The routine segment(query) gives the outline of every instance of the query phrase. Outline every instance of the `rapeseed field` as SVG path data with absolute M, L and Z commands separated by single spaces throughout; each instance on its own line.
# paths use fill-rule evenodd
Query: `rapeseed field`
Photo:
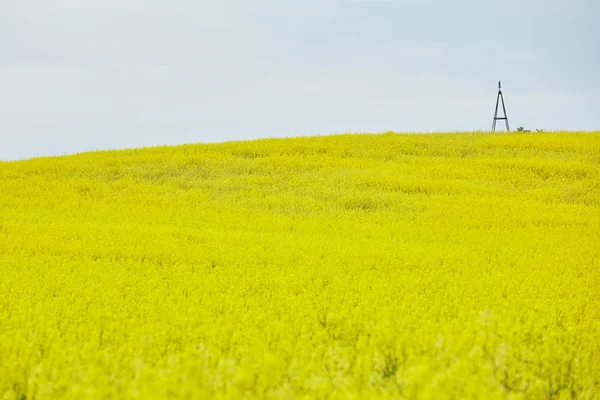
M 240 399 L 245 398 L 318 399 L 595 399 L 600 398 L 600 132 L 500 133 L 342 135 L 110 151 L 0 163 L 0 399 Z

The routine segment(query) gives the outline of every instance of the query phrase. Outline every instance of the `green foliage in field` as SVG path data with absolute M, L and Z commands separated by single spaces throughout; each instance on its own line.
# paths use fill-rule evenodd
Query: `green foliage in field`
M 346 135 L 100 152 L 0 164 L 0 399 L 301 398 L 539 399 L 600 398 L 600 133 L 586 133 L 379 135 Z

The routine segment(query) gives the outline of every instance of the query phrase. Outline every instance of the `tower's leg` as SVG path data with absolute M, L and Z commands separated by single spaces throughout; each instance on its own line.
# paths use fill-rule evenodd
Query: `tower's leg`
M 510 131 L 508 117 L 506 112 L 505 105 L 504 101 L 503 96 L 501 93 L 500 95 L 502 98 L 502 104 L 503 110 L 506 126 L 506 130 L 509 131 Z
M 495 131 L 496 127 L 496 123 L 497 119 L 498 110 L 500 95 L 500 91 L 497 98 L 497 99 L 494 116 L 492 127 L 492 131 Z

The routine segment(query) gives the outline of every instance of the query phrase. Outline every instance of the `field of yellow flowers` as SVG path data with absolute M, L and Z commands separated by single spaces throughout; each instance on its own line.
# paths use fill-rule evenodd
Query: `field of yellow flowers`
M 488 133 L 341 135 L 111 151 L 0 163 L 0 399 L 84 399 L 221 398 L 346 399 L 387 398 L 426 399 L 600 399 L 600 132 L 492 134 Z

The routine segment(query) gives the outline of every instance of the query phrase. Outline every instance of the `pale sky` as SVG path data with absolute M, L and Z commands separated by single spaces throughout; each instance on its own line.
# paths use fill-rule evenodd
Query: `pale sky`
M 0 0 L 0 160 L 12 160 L 44 155 L 59 155 L 90 150 L 350 132 L 490 130 L 497 92 L 497 81 L 501 79 L 511 128 L 587 130 L 600 130 L 600 0 L 294 0 L 170 0 Z

